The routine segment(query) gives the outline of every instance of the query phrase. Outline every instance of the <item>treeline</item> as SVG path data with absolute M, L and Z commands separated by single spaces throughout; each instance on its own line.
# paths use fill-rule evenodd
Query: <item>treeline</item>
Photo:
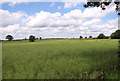
M 95 38 L 92 39 L 120 39 L 120 30 L 117 30 L 110 35 L 111 36 L 106 36 L 102 33 L 100 34 Z M 84 37 L 81 36 L 78 38 L 82 39 Z M 92 36 L 89 36 L 89 38 L 92 38 Z M 87 38 L 86 36 L 85 38 Z
M 91 36 L 87 37 L 89 38 L 85 37 L 85 39 L 89 39 L 87 38 L 92 39 L 120 39 L 120 30 L 117 30 L 110 35 L 111 36 L 106 36 L 102 33 L 97 36 L 96 38 Z M 34 42 L 36 40 L 41 40 L 42 38 L 43 37 L 35 38 L 35 36 L 31 35 L 30 34 L 29 39 L 26 38 L 22 40 L 29 40 L 30 42 Z M 7 34 L 6 39 L 8 39 L 8 41 L 12 41 L 13 40 L 13 36 L 12 35 L 8 35 Z M 81 36 L 78 38 L 83 39 L 83 37 Z M 71 38 L 74 39 L 76 38 Z

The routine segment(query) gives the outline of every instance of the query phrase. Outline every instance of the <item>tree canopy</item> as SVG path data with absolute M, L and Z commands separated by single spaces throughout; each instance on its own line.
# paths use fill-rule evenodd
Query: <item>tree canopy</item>
M 7 39 L 10 41 L 14 40 L 13 39 L 13 36 L 9 35 L 7 35 L 6 38 Z
M 80 36 L 80 39 L 84 37 Z
M 92 38 L 92 36 L 89 36 L 89 38 Z
M 41 40 L 42 38 L 43 37 L 38 38 Z
M 111 39 L 120 39 L 120 30 L 116 30 L 115 32 L 111 34 Z
M 101 7 L 103 11 L 104 10 L 107 9 L 105 7 L 109 5 L 110 5 L 113 0 L 87 0 L 87 3 L 85 4 L 84 5 L 85 8 L 90 7 Z M 115 10 L 118 11 L 120 11 L 120 0 L 114 0 L 114 3 L 116 6 Z M 120 12 L 118 12 L 118 15 L 120 15 Z
M 96 38 L 100 39 L 104 39 L 105 37 L 105 35 L 101 33 L 102 34 L 98 34 L 100 35 Z
M 31 35 L 29 37 L 29 41 L 32 42 L 36 41 L 35 40 L 35 36 Z

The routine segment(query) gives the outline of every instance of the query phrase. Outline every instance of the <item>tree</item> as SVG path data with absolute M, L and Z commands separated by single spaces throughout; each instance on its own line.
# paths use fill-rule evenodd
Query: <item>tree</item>
M 92 38 L 92 36 L 89 36 L 89 38 Z
M 6 38 L 7 39 L 10 41 L 14 40 L 13 39 L 13 36 L 9 35 L 7 35 Z
M 35 39 L 38 40 L 38 38 Z
M 110 5 L 113 0 L 87 0 L 87 3 L 85 4 L 84 5 L 85 8 L 90 7 L 101 7 L 103 11 L 104 10 L 107 9 L 105 7 L 109 5 Z M 114 0 L 114 2 L 116 6 L 115 10 L 118 11 L 120 11 L 120 6 L 119 8 L 120 4 L 120 1 L 118 0 Z M 118 15 L 120 15 L 120 12 L 118 12 Z
M 43 37 L 40 37 L 40 41 L 42 38 Z
M 106 36 L 105 39 L 109 39 L 109 36 Z
M 105 37 L 105 35 L 103 34 L 98 34 L 100 35 L 96 38 L 100 39 L 104 39 Z
M 32 42 L 36 41 L 35 40 L 35 36 L 31 35 L 29 37 L 29 41 Z
M 87 39 L 87 37 L 84 38 Z
M 27 38 L 23 39 L 26 40 L 27 40 Z
M 120 39 L 120 30 L 116 30 L 115 32 L 111 34 L 111 39 Z
M 81 39 L 84 37 L 80 36 L 80 40 Z

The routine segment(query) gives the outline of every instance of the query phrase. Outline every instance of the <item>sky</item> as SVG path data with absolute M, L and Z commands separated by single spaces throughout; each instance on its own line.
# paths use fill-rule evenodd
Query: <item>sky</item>
M 107 10 L 102 10 L 101 8 L 97 7 L 84 8 L 83 6 L 84 2 L 3 2 L 5 3 L 0 3 L 1 7 L 0 8 L 0 19 L 1 17 L 0 24 L 0 39 L 5 39 L 6 35 L 11 35 L 15 38 L 13 39 L 20 39 L 29 38 L 30 35 L 33 35 L 39 38 L 39 37 L 46 38 L 79 38 L 79 36 L 88 37 L 91 35 L 91 36 L 96 37 L 101 33 L 103 33 L 107 36 L 111 35 L 111 33 L 115 32 L 118 28 L 118 16 L 116 11 L 115 13 L 115 5 L 113 4 L 109 5 L 106 9 Z

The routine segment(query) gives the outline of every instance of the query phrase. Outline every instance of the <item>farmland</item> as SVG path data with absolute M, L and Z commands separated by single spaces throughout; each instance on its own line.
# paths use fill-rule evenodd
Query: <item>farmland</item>
M 117 65 L 118 57 L 117 59 L 118 44 L 118 40 L 116 39 L 85 39 L 81 40 L 77 39 L 66 39 L 60 40 L 37 40 L 34 42 L 29 42 L 28 40 L 24 41 L 15 41 L 7 42 L 9 41 L 3 42 L 2 43 L 2 75 L 3 79 L 104 79 L 102 78 L 110 79 L 114 79 L 118 78 L 117 73 Z

